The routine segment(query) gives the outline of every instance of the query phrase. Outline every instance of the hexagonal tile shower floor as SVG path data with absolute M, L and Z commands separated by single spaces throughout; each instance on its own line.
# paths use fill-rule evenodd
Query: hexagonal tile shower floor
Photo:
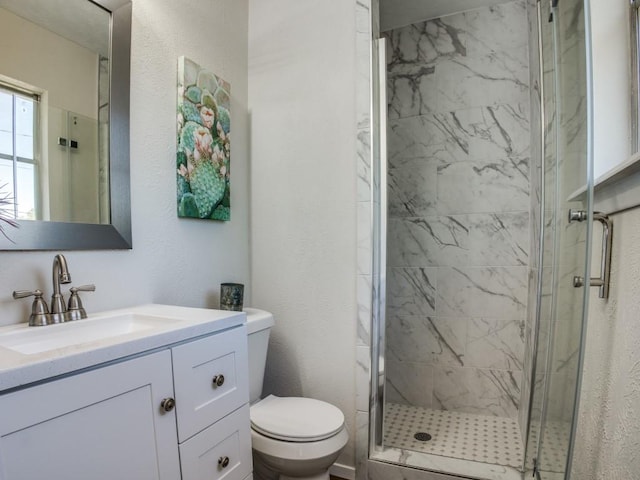
M 385 410 L 385 427 L 384 442 L 385 446 L 410 450 L 442 456 L 512 467 L 518 469 L 522 467 L 524 452 L 520 430 L 516 419 L 443 411 L 397 404 L 387 403 Z M 415 438 L 417 433 L 426 433 L 432 436 L 430 440 L 422 441 Z M 418 438 L 427 438 L 419 434 Z

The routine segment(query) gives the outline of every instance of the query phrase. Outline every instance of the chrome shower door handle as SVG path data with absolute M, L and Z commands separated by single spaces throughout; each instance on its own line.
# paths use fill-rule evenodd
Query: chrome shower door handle
M 609 295 L 611 264 L 612 244 L 613 222 L 607 215 L 599 212 L 593 212 L 593 219 L 601 223 L 603 228 L 602 243 L 602 249 L 600 277 L 590 278 L 590 286 L 599 287 L 599 298 L 603 298 L 607 299 Z M 576 221 L 581 222 L 587 219 L 589 215 L 584 211 L 570 209 L 568 217 L 569 223 Z M 576 275 L 573 279 L 573 287 L 582 287 L 584 284 L 584 279 Z
M 591 279 L 591 286 L 599 286 L 599 298 L 603 298 L 608 299 L 609 294 L 611 266 L 612 244 L 613 222 L 607 215 L 599 212 L 594 212 L 593 218 L 601 223 L 603 228 L 602 243 L 602 251 L 600 277 Z

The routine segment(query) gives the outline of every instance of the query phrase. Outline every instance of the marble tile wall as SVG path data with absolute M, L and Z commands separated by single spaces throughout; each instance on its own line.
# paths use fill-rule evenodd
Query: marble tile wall
M 387 401 L 487 415 L 517 417 L 521 401 L 530 254 L 530 215 L 532 184 L 530 161 L 531 156 L 528 23 L 525 0 L 518 0 L 414 24 L 388 32 L 388 154 L 387 321 L 386 335 Z

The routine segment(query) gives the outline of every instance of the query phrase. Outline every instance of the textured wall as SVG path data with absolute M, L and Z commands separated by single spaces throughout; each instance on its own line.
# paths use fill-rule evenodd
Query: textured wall
M 251 0 L 250 5 L 249 65 L 251 120 L 251 199 L 252 203 L 251 244 L 253 291 L 253 305 L 274 312 L 276 324 L 272 333 L 265 383 L 266 392 L 282 395 L 303 395 L 331 402 L 344 411 L 352 440 L 338 462 L 349 465 L 354 463 L 355 408 L 356 260 L 356 142 L 354 86 L 356 81 L 355 56 L 355 3 L 341 1 Z
M 131 174 L 133 251 L 70 252 L 66 254 L 74 284 L 95 283 L 98 291 L 82 296 L 85 307 L 91 312 L 150 302 L 202 307 L 217 305 L 219 284 L 224 281 L 249 282 L 248 190 L 247 29 L 247 1 L 197 0 L 134 0 L 133 7 L 131 89 Z M 234 134 L 232 167 L 232 220 L 228 223 L 179 219 L 176 215 L 176 185 L 175 150 L 177 57 L 184 54 L 222 76 L 232 84 L 232 118 Z M 5 325 L 25 321 L 30 311 L 29 301 L 16 301 L 11 298 L 12 289 L 39 288 L 50 294 L 52 252 L 0 252 L 0 324 Z
M 614 228 L 610 298 L 606 301 L 598 298 L 597 289 L 593 289 L 590 299 L 586 354 L 579 412 L 579 419 L 572 473 L 573 478 L 596 480 L 637 480 L 640 469 L 640 355 L 640 208 L 613 215 Z M 596 272 L 600 256 L 599 246 L 595 244 L 593 251 L 594 268 Z M 601 234 L 596 226 L 594 238 Z
M 389 40 L 388 71 L 389 135 L 387 289 L 387 392 L 389 401 L 437 409 L 510 417 L 517 416 L 524 356 L 524 327 L 527 304 L 527 267 L 529 259 L 529 217 L 530 165 L 528 35 L 525 2 L 520 0 L 422 22 L 386 32 Z

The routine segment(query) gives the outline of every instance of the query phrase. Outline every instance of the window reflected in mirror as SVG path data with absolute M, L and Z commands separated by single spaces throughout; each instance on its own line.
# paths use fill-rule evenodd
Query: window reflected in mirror
M 9 89 L 0 85 L 0 189 L 11 198 L 15 200 L 13 204 L 13 218 L 18 219 L 34 220 L 39 218 L 40 212 L 36 190 L 37 153 L 37 123 L 39 98 L 37 94 L 26 95 Z

